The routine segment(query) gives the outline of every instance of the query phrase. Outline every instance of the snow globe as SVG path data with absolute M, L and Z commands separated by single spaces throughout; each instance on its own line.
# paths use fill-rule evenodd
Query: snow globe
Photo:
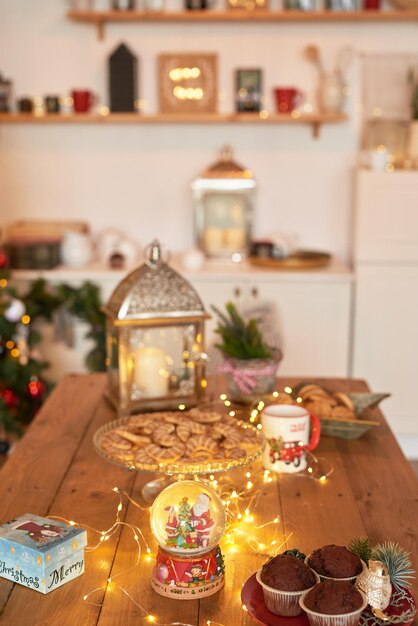
M 225 512 L 221 499 L 215 491 L 204 483 L 194 480 L 172 483 L 158 495 L 151 508 L 151 531 L 159 546 L 151 583 L 153 589 L 161 595 L 179 599 L 196 599 L 215 594 L 224 585 L 224 564 L 222 554 L 218 544 L 225 530 Z

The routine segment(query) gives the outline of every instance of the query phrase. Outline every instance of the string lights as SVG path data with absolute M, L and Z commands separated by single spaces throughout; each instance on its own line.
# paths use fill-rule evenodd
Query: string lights
M 232 474 L 227 472 L 209 475 L 207 482 L 219 495 L 225 508 L 227 524 L 221 546 L 228 568 L 228 561 L 233 562 L 236 553 L 249 551 L 260 559 L 260 565 L 267 558 L 282 553 L 293 532 L 283 533 L 281 527 L 281 520 L 279 515 L 257 524 L 261 498 L 266 496 L 266 490 L 277 478 L 277 474 L 258 466 L 236 470 Z M 97 535 L 97 541 L 85 548 L 89 552 L 94 552 L 113 537 L 125 526 L 130 532 L 135 549 L 135 561 L 129 568 L 110 576 L 103 584 L 84 595 L 83 601 L 101 607 L 103 603 L 94 601 L 93 596 L 100 592 L 113 592 L 118 591 L 126 597 L 141 611 L 143 623 L 158 626 L 194 626 L 183 622 L 161 622 L 157 616 L 147 610 L 121 585 L 115 584 L 115 580 L 120 579 L 128 573 L 137 568 L 141 561 L 152 562 L 155 557 L 140 527 L 122 520 L 122 512 L 126 502 L 148 514 L 150 509 L 141 505 L 126 492 L 114 487 L 112 491 L 117 495 L 119 500 L 116 509 L 115 522 L 106 530 L 99 530 L 86 524 L 56 516 L 49 516 L 53 519 L 60 519 L 71 525 L 81 526 Z M 306 470 L 293 474 L 294 478 L 304 476 L 322 483 L 326 482 L 333 470 L 332 465 L 306 451 L 308 464 Z M 260 428 L 259 415 L 265 405 L 264 400 L 258 400 L 250 410 L 250 422 Z M 290 395 L 293 389 L 286 386 L 283 392 L 276 391 L 271 395 L 275 400 L 283 393 Z M 224 393 L 219 398 L 228 409 L 232 405 Z M 206 626 L 225 626 L 224 624 L 207 619 Z M 232 566 L 229 575 L 234 576 Z M 236 600 L 241 604 L 240 595 Z M 242 605 L 243 612 L 248 610 Z M 233 414 L 240 413 L 236 409 Z

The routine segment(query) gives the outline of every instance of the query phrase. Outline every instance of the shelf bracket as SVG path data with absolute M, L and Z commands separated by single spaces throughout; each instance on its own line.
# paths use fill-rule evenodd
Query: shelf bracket
M 312 125 L 312 134 L 314 139 L 318 139 L 320 135 L 321 122 L 313 122 Z
M 105 37 L 105 21 L 102 19 L 101 19 L 97 21 L 97 33 L 98 39 L 99 41 L 103 41 Z

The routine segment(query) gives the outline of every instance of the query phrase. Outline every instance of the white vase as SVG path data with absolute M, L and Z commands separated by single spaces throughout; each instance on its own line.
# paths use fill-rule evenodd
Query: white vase
M 74 232 L 65 232 L 61 246 L 61 259 L 64 265 L 71 268 L 76 269 L 84 267 L 92 261 L 93 255 L 93 249 L 90 237 L 86 234 Z
M 414 120 L 410 122 L 409 128 L 408 151 L 408 156 L 414 166 L 418 168 L 418 120 Z
M 319 94 L 319 100 L 320 110 L 325 113 L 338 113 L 342 112 L 345 97 L 344 94 L 344 82 L 340 74 L 336 73 L 332 73 L 328 74 L 323 74 L 320 79 Z

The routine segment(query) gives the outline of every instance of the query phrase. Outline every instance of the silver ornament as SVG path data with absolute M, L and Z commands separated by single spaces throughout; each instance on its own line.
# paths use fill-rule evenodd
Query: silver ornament
M 386 616 L 383 612 L 389 604 L 392 592 L 392 589 L 387 569 L 382 562 L 374 560 L 369 560 L 368 568 L 359 575 L 357 579 L 356 585 L 360 590 L 364 592 L 366 596 L 373 613 L 377 615 L 381 619 L 385 620 Z

